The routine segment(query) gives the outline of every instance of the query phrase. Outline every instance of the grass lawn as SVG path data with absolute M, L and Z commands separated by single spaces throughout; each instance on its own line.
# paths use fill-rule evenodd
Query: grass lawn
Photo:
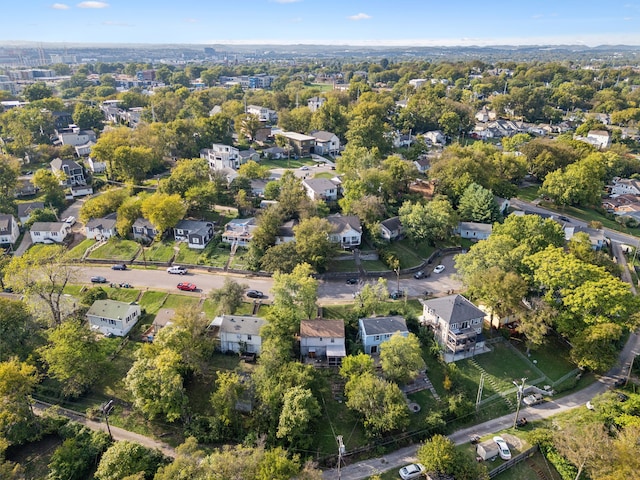
M 271 169 L 278 168 L 288 168 L 293 169 L 298 168 L 302 166 L 311 166 L 317 164 L 310 157 L 306 157 L 295 160 L 293 158 L 289 159 L 285 158 L 283 159 L 260 159 L 260 165 L 266 166 Z
M 361 260 L 361 266 L 367 271 L 389 271 L 389 269 L 382 261 L 378 260 Z
M 532 362 L 536 361 L 536 367 L 543 371 L 548 378 L 554 382 L 577 367 L 570 359 L 570 351 L 567 345 L 554 335 L 548 335 L 545 344 L 530 352 L 529 358 Z M 523 342 L 513 342 L 511 343 L 523 353 L 527 352 Z
M 333 88 L 333 84 L 327 83 L 311 83 L 310 86 L 314 88 L 318 89 L 322 92 L 332 91 L 334 87 Z
M 563 208 L 559 208 L 550 202 L 541 202 L 540 206 L 555 212 L 572 216 L 580 219 L 586 222 L 595 221 L 601 222 L 604 227 L 634 236 L 640 236 L 640 229 L 636 228 L 628 228 L 608 218 L 602 213 L 596 209 L 585 207 L 568 206 Z
M 64 294 L 70 295 L 76 297 L 80 297 L 81 295 L 82 289 L 85 288 L 83 285 L 66 285 L 63 290 Z
M 241 270 L 247 270 L 247 257 L 248 249 L 239 247 L 237 250 L 233 258 L 229 268 Z
M 168 294 L 164 304 L 163 303 L 162 308 L 166 308 L 177 309 L 181 307 L 186 306 L 197 305 L 200 299 L 195 296 L 191 296 L 176 294 Z
M 321 178 L 330 179 L 334 177 L 335 175 L 334 173 L 330 172 L 319 172 L 321 173 L 317 173 L 312 177 L 315 178 Z
M 150 261 L 165 262 L 169 262 L 173 257 L 175 252 L 174 249 L 174 242 L 160 242 L 152 244 L 149 248 L 145 248 L 145 256 L 146 260 Z M 139 257 L 143 256 L 141 254 Z
M 552 464 L 546 460 L 540 452 L 537 452 L 527 460 L 516 465 L 493 478 L 496 480 L 538 480 L 541 478 L 537 472 L 542 471 L 548 480 L 561 480 L 561 477 Z
M 81 259 L 87 249 L 96 243 L 96 241 L 92 239 L 86 239 L 69 251 L 67 253 L 67 257 L 70 259 Z
M 418 245 L 414 245 L 410 239 L 406 238 L 395 243 L 400 245 L 409 251 L 414 252 L 417 256 L 421 258 L 426 259 L 435 251 L 435 247 L 431 246 L 426 243 L 422 243 Z
M 168 294 L 164 292 L 152 291 L 145 291 L 139 301 L 141 308 L 145 309 L 147 313 L 156 314 L 162 307 L 164 301 Z
M 109 299 L 128 303 L 136 301 L 141 291 L 136 289 L 126 288 L 114 288 L 103 286 L 104 290 L 107 292 Z
M 202 254 L 198 263 L 215 267 L 224 268 L 227 264 L 230 254 L 230 250 L 229 245 L 221 243 L 215 246 L 207 247 Z
M 354 260 L 344 260 L 342 261 L 331 261 L 329 262 L 327 270 L 331 272 L 358 272 L 358 269 L 356 265 Z
M 179 264 L 186 264 L 197 265 L 203 251 L 199 250 L 190 249 L 185 241 L 184 242 L 179 243 L 179 251 L 174 261 Z
M 394 242 L 387 248 L 399 259 L 400 263 L 400 268 L 403 269 L 410 268 L 418 265 L 422 263 L 422 259 L 415 253 L 414 249 L 409 248 L 400 242 Z
M 89 258 L 94 259 L 116 260 L 121 261 L 131 261 L 136 255 L 140 247 L 140 245 L 134 241 L 111 238 L 108 242 L 95 250 L 89 255 Z
M 214 318 L 217 312 L 218 304 L 209 298 L 207 298 L 204 302 L 203 306 L 203 310 L 205 314 L 208 318 Z
M 520 188 L 517 193 L 517 198 L 527 201 L 531 202 L 539 197 L 538 190 L 539 192 L 540 185 L 531 185 L 524 188 Z

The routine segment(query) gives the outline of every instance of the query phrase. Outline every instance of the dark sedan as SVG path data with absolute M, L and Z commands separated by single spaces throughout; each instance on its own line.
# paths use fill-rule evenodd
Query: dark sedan
M 92 276 L 90 280 L 93 283 L 107 283 L 107 279 L 105 277 L 99 276 Z
M 251 298 L 255 298 L 260 299 L 264 297 L 264 295 L 261 291 L 253 290 L 248 290 L 246 293 L 247 297 Z

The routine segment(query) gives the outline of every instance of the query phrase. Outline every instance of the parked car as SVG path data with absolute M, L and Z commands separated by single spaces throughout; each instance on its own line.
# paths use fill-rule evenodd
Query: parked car
M 177 287 L 178 289 L 184 291 L 195 291 L 197 288 L 195 284 L 191 283 L 182 282 L 177 285 Z
M 423 477 L 426 470 L 422 464 L 416 463 L 418 464 L 413 464 L 407 465 L 401 468 L 399 472 L 400 477 L 404 480 L 412 480 L 417 479 Z
M 107 283 L 107 279 L 105 277 L 101 276 L 92 276 L 89 280 L 93 283 Z
M 185 267 L 179 266 L 171 266 L 167 268 L 167 272 L 170 274 L 178 274 L 183 275 L 187 273 L 188 271 Z
M 533 406 L 543 402 L 544 401 L 544 397 L 543 395 L 539 393 L 535 393 L 527 396 L 522 400 L 525 405 L 528 406 Z
M 127 266 L 124 264 L 114 264 L 116 265 L 112 265 L 111 269 L 114 270 L 127 270 Z
M 359 282 L 358 278 L 350 278 L 346 280 L 346 284 L 349 285 L 355 285 Z
M 248 290 L 246 293 L 247 297 L 252 298 L 262 299 L 265 295 L 263 293 L 263 292 L 255 290 Z
M 557 218 L 561 221 L 570 223 L 571 221 L 568 217 L 564 216 L 560 216 Z
M 415 279 L 419 279 L 426 278 L 430 276 L 430 274 L 425 272 L 426 271 L 419 271 L 415 273 L 414 276 Z
M 76 223 L 76 219 L 74 216 L 70 216 L 64 219 L 63 218 L 63 222 L 68 224 L 71 226 L 72 226 Z
M 444 265 L 440 264 L 441 265 L 437 265 L 434 269 L 433 272 L 437 274 L 442 273 L 445 269 L 446 268 Z
M 309 167 L 305 165 L 304 165 L 300 167 L 300 170 L 307 171 L 305 170 L 309 170 Z
M 511 458 L 511 453 L 508 446 L 506 442 L 502 437 L 498 436 L 494 436 L 493 438 L 494 442 L 498 445 L 499 455 L 501 459 L 506 460 L 510 460 Z
M 400 299 L 404 297 L 404 292 L 400 291 L 395 291 L 390 293 L 390 298 L 395 300 Z

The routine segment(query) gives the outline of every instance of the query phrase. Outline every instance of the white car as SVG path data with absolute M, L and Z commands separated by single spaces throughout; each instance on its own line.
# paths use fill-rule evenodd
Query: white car
M 528 406 L 533 406 L 543 402 L 544 401 L 544 397 L 542 394 L 538 393 L 534 393 L 525 397 L 524 396 L 523 403 Z
M 441 273 L 445 270 L 445 266 L 441 264 L 434 268 L 433 272 L 437 274 Z
M 402 467 L 399 471 L 400 477 L 404 480 L 408 480 L 417 479 L 423 477 L 426 469 L 423 465 L 418 463 L 419 464 L 412 464 Z
M 511 453 L 508 446 L 506 442 L 502 437 L 498 436 L 494 436 L 493 439 L 496 444 L 497 444 L 500 458 L 504 460 L 510 460 L 511 458 Z
M 309 167 L 305 165 L 303 166 L 302 167 L 301 165 L 300 170 L 305 171 L 309 170 Z
M 187 273 L 187 269 L 185 267 L 179 266 L 171 266 L 167 268 L 167 272 L 170 274 L 176 274 L 183 275 Z
M 76 223 L 76 219 L 74 216 L 70 216 L 64 219 L 63 218 L 63 222 L 72 226 Z

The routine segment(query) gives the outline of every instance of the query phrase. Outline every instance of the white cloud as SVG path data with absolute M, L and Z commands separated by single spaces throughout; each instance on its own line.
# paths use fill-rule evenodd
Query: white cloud
M 355 21 L 370 19 L 373 18 L 369 15 L 364 13 L 358 13 L 358 14 L 347 17 L 349 19 Z
M 52 5 L 51 6 L 52 9 L 62 10 L 66 10 L 70 8 L 68 5 L 60 3 L 56 3 Z
M 105 8 L 109 7 L 109 4 L 105 2 L 97 1 L 85 1 L 78 4 L 77 5 L 78 8 L 99 9 Z

